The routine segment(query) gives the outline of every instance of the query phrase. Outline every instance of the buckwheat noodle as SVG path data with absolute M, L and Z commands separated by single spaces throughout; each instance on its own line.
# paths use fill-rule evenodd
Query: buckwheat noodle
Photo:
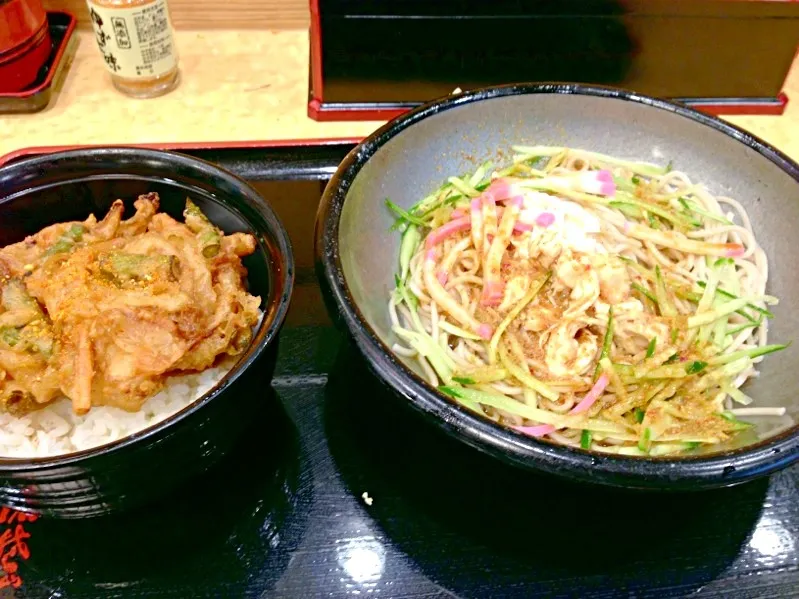
M 572 148 L 515 146 L 513 164 L 498 171 L 486 163 L 469 176 L 451 177 L 440 188 L 406 212 L 387 199 L 401 231 L 400 268 L 388 306 L 397 355 L 418 360 L 426 379 L 465 407 L 524 434 L 586 449 L 630 455 L 666 455 L 724 442 L 751 426 L 737 417 L 783 415 L 784 408 L 747 407 L 753 400 L 740 389 L 766 354 L 786 347 L 768 344 L 769 307 L 778 300 L 766 294 L 768 263 L 743 206 L 732 198 L 718 196 L 677 170 Z

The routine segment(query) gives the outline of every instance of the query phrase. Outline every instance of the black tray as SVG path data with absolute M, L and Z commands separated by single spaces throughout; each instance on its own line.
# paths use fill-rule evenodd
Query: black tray
M 735 599 L 796 596 L 799 585 L 799 467 L 737 488 L 695 494 L 641 495 L 572 485 L 511 470 L 439 435 L 392 398 L 367 372 L 363 361 L 326 317 L 314 274 L 311 243 L 316 206 L 324 182 L 351 146 L 333 145 L 315 148 L 274 148 L 267 150 L 197 150 L 186 152 L 215 162 L 250 179 L 273 204 L 291 234 L 297 261 L 297 285 L 292 308 L 281 340 L 274 388 L 265 394 L 262 420 L 278 431 L 269 437 L 255 434 L 218 468 L 162 503 L 129 514 L 90 521 L 11 521 L 9 513 L 0 510 L 0 564 L 7 573 L 0 585 L 20 584 L 13 596 L 39 598 L 191 599 L 200 597 L 327 598 L 380 597 L 396 599 L 585 597 L 710 597 Z

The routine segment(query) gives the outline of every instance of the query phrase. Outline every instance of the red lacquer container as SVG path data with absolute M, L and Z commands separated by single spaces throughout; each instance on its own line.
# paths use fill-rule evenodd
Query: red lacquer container
M 52 46 L 46 13 L 40 0 L 0 0 L 0 93 L 9 93 L 22 91 L 36 80 L 39 71 L 47 61 L 52 50 Z

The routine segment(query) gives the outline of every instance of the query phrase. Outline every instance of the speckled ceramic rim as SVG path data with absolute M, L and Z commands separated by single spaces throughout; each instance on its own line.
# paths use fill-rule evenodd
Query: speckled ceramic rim
M 294 282 L 294 259 L 288 233 L 271 207 L 248 183 L 232 174 L 206 161 L 174 152 L 136 148 L 110 147 L 63 151 L 21 160 L 0 169 L 12 175 L 15 169 L 37 167 L 44 169 L 55 160 L 78 159 L 91 162 L 93 158 L 104 159 L 117 155 L 129 157 L 133 154 L 139 162 L 165 162 L 191 170 L 198 176 L 223 181 L 237 191 L 240 199 L 263 218 L 267 226 L 267 231 L 254 230 L 260 247 L 265 255 L 273 285 L 280 295 L 272 299 L 271 304 L 262 306 L 265 318 L 248 350 L 211 390 L 187 406 L 162 421 L 116 441 L 80 451 L 51 457 L 31 458 L 0 458 L 0 473 L 19 471 L 28 472 L 60 466 L 77 465 L 91 457 L 121 451 L 132 445 L 144 442 L 193 414 L 224 394 L 226 390 L 273 342 L 283 324 L 288 310 Z M 254 229 L 251 220 L 221 198 L 215 196 L 214 200 Z M 281 260 L 278 274 L 275 259 Z
M 799 461 L 799 429 L 797 425 L 771 438 L 741 449 L 705 456 L 650 458 L 606 455 L 552 444 L 529 437 L 470 413 L 436 390 L 399 360 L 372 329 L 355 303 L 346 283 L 338 250 L 340 216 L 349 188 L 362 167 L 384 144 L 407 128 L 435 114 L 464 105 L 506 96 L 545 94 L 583 95 L 633 102 L 677 114 L 730 136 L 775 164 L 799 183 L 799 165 L 775 148 L 733 125 L 681 105 L 614 88 L 563 83 L 539 83 L 488 87 L 440 99 L 426 104 L 389 122 L 363 141 L 347 155 L 325 190 L 317 217 L 316 252 L 325 285 L 341 311 L 346 326 L 373 369 L 386 383 L 409 400 L 416 409 L 432 417 L 437 424 L 470 445 L 510 463 L 583 481 L 631 488 L 689 490 L 732 485 L 777 471 Z

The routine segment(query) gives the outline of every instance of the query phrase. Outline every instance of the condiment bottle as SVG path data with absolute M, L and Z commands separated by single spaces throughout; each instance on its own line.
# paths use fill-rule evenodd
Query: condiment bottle
M 136 98 L 152 98 L 166 93 L 175 88 L 179 80 L 178 54 L 174 41 L 173 29 L 166 0 L 87 0 L 90 16 L 92 21 L 97 43 L 114 85 L 121 92 Z

